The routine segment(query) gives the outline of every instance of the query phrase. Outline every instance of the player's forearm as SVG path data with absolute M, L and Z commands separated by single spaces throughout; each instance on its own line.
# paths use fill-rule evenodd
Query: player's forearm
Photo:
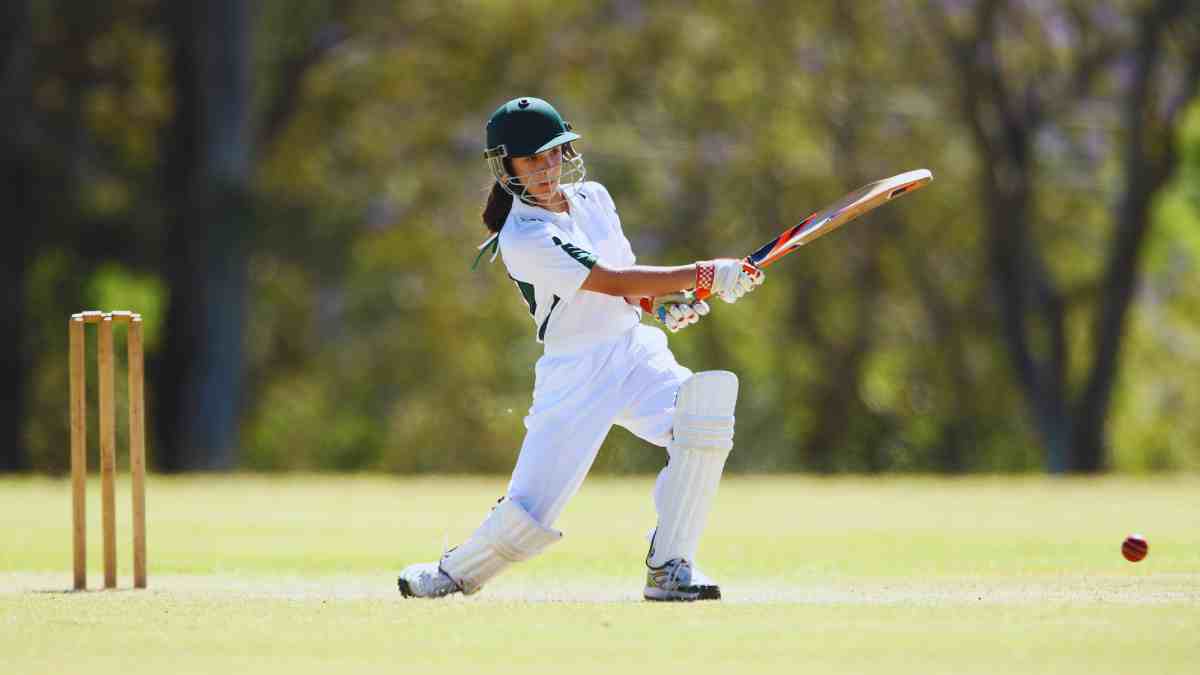
M 606 267 L 598 263 L 592 269 L 589 275 L 582 285 L 582 289 L 614 296 L 636 297 L 665 295 L 694 287 L 696 282 L 696 266 L 692 264 L 672 267 L 648 266 L 634 266 L 616 269 Z

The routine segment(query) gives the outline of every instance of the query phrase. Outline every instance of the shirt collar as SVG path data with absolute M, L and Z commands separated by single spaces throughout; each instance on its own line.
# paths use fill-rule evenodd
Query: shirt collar
M 570 190 L 564 190 L 564 194 L 569 202 L 571 210 L 566 212 L 554 212 L 540 206 L 536 206 L 529 204 L 518 198 L 514 198 L 512 209 L 516 215 L 543 220 L 549 220 L 553 222 L 560 222 L 564 220 L 570 220 L 571 214 L 577 207 L 576 201 L 572 197 Z

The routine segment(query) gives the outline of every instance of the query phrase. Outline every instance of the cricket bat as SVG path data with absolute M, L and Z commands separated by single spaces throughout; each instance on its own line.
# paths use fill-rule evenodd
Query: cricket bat
M 870 183 L 848 194 L 833 204 L 814 213 L 746 257 L 745 262 L 760 268 L 765 268 L 801 247 L 839 228 L 848 222 L 904 194 L 920 188 L 932 181 L 932 173 L 926 169 L 917 169 Z M 697 299 L 705 299 L 709 294 L 708 290 L 701 289 L 696 292 Z

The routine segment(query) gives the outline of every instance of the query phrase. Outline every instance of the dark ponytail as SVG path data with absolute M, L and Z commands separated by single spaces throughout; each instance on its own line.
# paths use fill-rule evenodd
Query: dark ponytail
M 502 187 L 499 182 L 494 182 L 482 214 L 482 219 L 484 224 L 490 232 L 495 233 L 500 231 L 510 212 L 513 202 L 513 196 Z

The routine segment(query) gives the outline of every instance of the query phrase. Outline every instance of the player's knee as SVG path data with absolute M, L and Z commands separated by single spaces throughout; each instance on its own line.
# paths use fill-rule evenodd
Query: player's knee
M 677 398 L 673 429 L 673 444 L 691 449 L 728 452 L 732 446 L 735 419 L 734 415 L 738 390 L 738 378 L 730 371 L 702 371 L 694 374 L 681 385 Z

